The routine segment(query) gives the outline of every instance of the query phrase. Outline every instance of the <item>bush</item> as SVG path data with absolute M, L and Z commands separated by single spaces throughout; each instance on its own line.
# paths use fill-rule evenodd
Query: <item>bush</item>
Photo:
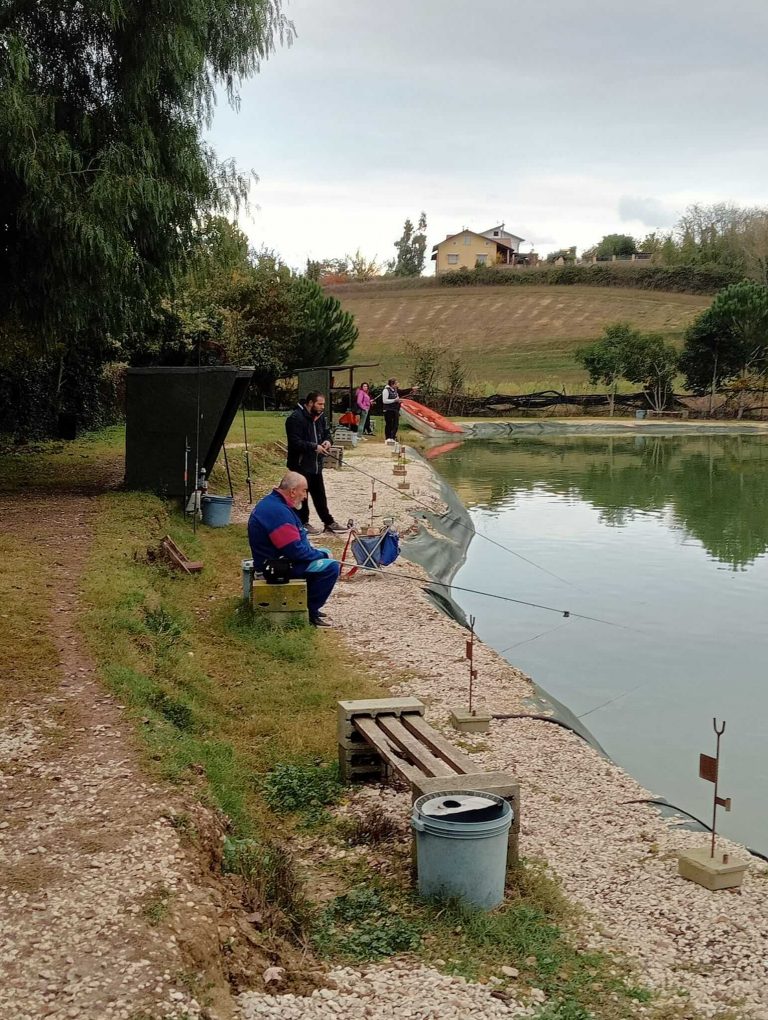
M 741 279 L 741 275 L 735 271 L 715 266 L 665 266 L 630 263 L 611 263 L 603 264 L 551 266 L 509 270 L 486 266 L 473 269 L 464 268 L 441 275 L 438 279 L 440 286 L 571 286 L 620 287 L 697 294 L 711 294 Z

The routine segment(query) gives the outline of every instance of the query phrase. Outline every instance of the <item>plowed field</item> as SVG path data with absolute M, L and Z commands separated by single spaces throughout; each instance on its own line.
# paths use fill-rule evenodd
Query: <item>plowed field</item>
M 374 381 L 391 373 L 409 376 L 404 350 L 408 340 L 436 341 L 462 354 L 475 381 L 519 389 L 569 386 L 569 390 L 587 388 L 586 374 L 577 367 L 572 354 L 576 347 L 598 336 L 607 323 L 624 320 L 644 331 L 658 331 L 677 339 L 691 320 L 711 302 L 711 297 L 624 289 L 565 286 L 519 287 L 484 287 L 369 290 L 363 285 L 356 289 L 343 288 L 337 295 L 346 309 L 354 313 L 360 332 L 352 361 L 381 361 L 381 369 L 369 372 Z

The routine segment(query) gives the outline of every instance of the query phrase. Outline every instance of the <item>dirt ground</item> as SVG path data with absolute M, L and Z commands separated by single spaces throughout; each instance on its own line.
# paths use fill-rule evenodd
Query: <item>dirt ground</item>
M 208 812 L 147 778 L 121 705 L 101 683 L 77 625 L 79 586 L 91 539 L 97 497 L 80 492 L 60 492 L 55 495 L 0 496 L 0 519 L 7 534 L 20 534 L 44 553 L 49 610 L 45 628 L 57 651 L 56 675 L 40 691 L 17 688 L 0 708 L 0 1016 L 15 1020 L 37 1020 L 42 1017 L 117 1020 L 232 1015 L 232 996 L 220 945 L 242 939 L 236 894 L 210 871 L 220 851 L 221 823 Z M 196 838 L 184 845 L 178 819 Z

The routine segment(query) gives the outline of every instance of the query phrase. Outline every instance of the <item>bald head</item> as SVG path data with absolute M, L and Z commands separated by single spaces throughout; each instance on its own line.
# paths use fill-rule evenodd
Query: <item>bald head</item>
M 304 475 L 298 472 L 292 471 L 287 471 L 278 485 L 278 489 L 285 497 L 290 504 L 297 508 L 301 505 L 307 494 L 307 481 Z

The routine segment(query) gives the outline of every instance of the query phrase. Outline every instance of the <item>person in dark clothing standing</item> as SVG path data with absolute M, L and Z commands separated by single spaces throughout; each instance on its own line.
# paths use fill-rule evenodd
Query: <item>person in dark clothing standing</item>
M 389 445 L 396 442 L 398 430 L 400 413 L 400 396 L 397 387 L 397 382 L 396 378 L 390 378 L 384 388 L 382 396 L 385 424 L 385 443 Z
M 335 521 L 328 507 L 323 476 L 323 462 L 331 448 L 331 434 L 324 414 L 325 406 L 325 395 L 313 390 L 287 419 L 285 425 L 288 447 L 287 466 L 289 470 L 299 472 L 307 479 L 308 493 L 298 510 L 299 517 L 309 534 L 318 534 L 320 530 L 309 526 L 309 511 L 308 496 L 312 497 L 313 505 L 324 526 L 325 533 L 342 534 L 348 530 Z

